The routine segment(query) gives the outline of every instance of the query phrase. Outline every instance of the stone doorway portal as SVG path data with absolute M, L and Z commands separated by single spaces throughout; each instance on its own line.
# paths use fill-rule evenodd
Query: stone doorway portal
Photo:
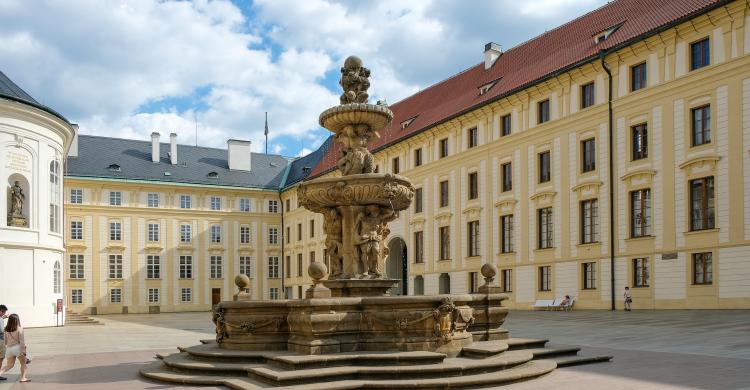
M 388 278 L 397 279 L 399 280 L 399 284 L 391 289 L 389 291 L 391 296 L 402 295 L 408 295 L 408 261 L 406 244 L 402 238 L 398 237 L 394 237 L 388 244 L 389 254 L 386 266 L 386 273 Z

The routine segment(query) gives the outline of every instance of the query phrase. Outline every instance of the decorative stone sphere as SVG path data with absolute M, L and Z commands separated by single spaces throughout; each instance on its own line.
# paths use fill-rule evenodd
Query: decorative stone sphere
M 323 262 L 314 261 L 309 264 L 308 270 L 308 274 L 313 280 L 317 281 L 324 278 L 328 274 L 328 270 L 326 266 Z
M 495 277 L 498 271 L 496 266 L 490 263 L 485 263 L 481 268 L 481 274 L 487 279 L 491 279 Z
M 234 281 L 235 285 L 241 290 L 245 289 L 246 288 L 250 285 L 250 280 L 248 276 L 244 274 L 239 274 L 235 277 Z

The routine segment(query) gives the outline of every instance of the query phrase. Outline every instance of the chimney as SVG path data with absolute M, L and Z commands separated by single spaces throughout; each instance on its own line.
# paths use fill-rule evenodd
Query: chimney
M 160 159 L 160 140 L 159 142 L 160 134 L 157 132 L 152 132 L 151 136 L 152 146 L 152 162 L 155 163 L 159 163 Z
M 79 126 L 76 124 L 72 124 L 72 128 L 74 129 L 74 136 L 69 148 L 68 153 L 68 157 L 78 157 L 78 136 Z
M 177 163 L 177 134 L 175 133 L 171 133 L 170 136 L 170 161 L 172 165 L 176 165 Z
M 228 160 L 229 170 L 251 171 L 251 141 L 230 139 L 227 141 L 228 149 Z
M 494 42 L 490 42 L 485 45 L 484 54 L 484 64 L 485 70 L 491 68 L 496 61 L 502 54 L 502 49 L 500 45 Z

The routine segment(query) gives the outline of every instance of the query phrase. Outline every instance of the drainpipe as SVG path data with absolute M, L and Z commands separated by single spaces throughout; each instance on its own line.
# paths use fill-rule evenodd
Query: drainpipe
M 278 193 L 279 203 L 279 207 L 281 211 L 281 225 L 280 229 L 281 249 L 280 264 L 281 288 L 283 296 L 286 300 L 291 298 L 286 295 L 285 284 L 285 236 L 284 213 L 285 212 L 284 205 L 282 198 L 282 194 L 281 189 Z
M 609 230 L 610 252 L 611 296 L 611 310 L 616 310 L 615 293 L 615 246 L 614 189 L 615 185 L 613 167 L 614 163 L 613 144 L 613 111 L 612 107 L 613 93 L 613 83 L 611 71 L 605 61 L 607 50 L 600 50 L 599 55 L 601 63 L 608 77 L 608 139 L 609 191 Z

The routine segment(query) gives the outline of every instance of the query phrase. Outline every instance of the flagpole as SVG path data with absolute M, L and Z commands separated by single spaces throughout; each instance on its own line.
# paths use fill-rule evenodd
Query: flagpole
M 265 153 L 268 154 L 268 121 L 267 112 L 265 112 L 265 129 L 264 133 L 265 137 Z

